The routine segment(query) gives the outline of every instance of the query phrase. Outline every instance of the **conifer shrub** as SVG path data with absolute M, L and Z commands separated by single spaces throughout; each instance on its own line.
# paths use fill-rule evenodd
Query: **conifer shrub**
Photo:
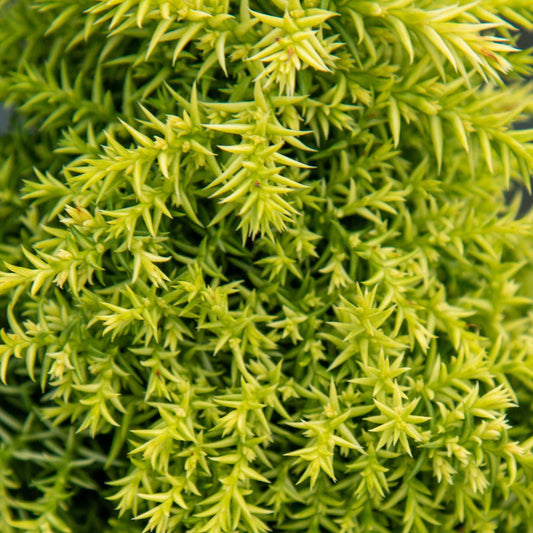
M 0 529 L 1 533 L 251 532 L 533 532 L 533 215 L 517 218 L 519 198 L 507 205 L 503 197 L 515 179 L 528 181 L 533 165 L 533 130 L 515 127 L 532 111 L 531 52 L 516 50 L 517 26 L 533 28 L 533 5 L 527 0 L 0 0 L 0 100 L 14 106 L 10 129 L 0 137 L 0 326 Z

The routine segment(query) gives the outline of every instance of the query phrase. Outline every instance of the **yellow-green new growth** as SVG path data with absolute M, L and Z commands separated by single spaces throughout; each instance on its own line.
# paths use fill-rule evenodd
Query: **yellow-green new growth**
M 362 0 L 0 0 L 0 101 L 14 108 L 8 131 L 0 134 L 0 527 L 1 533 L 210 533 L 303 531 L 317 533 L 496 531 L 533 533 L 533 416 L 533 215 L 520 213 L 520 198 L 505 199 L 510 184 L 528 183 L 533 167 L 533 129 L 516 129 L 531 113 L 532 52 L 519 49 L 517 26 L 533 29 L 531 1 Z

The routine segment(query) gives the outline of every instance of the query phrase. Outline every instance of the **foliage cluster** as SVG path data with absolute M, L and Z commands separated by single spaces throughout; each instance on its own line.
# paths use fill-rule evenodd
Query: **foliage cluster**
M 518 200 L 506 205 L 503 194 L 514 179 L 527 179 L 533 168 L 533 130 L 514 128 L 532 109 L 532 87 L 522 82 L 532 69 L 532 53 L 515 49 L 517 25 L 533 28 L 533 4 L 523 0 L 0 0 L 0 99 L 17 108 L 9 133 L 0 137 L 0 379 L 0 532 L 169 532 L 214 533 L 284 531 L 311 532 L 533 532 L 533 214 L 517 220 Z

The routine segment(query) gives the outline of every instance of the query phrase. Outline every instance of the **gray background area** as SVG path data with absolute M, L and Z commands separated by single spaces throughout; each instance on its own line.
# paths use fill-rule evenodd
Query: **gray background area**
M 0 104 L 0 134 L 5 133 L 7 130 L 7 126 L 8 114 L 7 110 L 5 110 Z
M 521 38 L 519 39 L 518 46 L 521 48 L 533 47 L 533 32 L 523 32 Z M 521 209 L 521 213 L 524 213 L 533 207 L 533 195 L 529 195 L 523 186 L 524 195 L 522 204 Z M 522 125 L 527 128 L 533 128 L 533 119 L 531 119 Z M 533 191 L 533 175 L 531 178 L 531 188 Z

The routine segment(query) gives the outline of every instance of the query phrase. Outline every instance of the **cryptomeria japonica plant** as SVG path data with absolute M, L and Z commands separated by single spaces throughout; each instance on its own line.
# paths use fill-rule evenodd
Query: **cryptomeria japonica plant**
M 528 181 L 533 165 L 533 131 L 515 127 L 532 109 L 532 90 L 523 80 L 531 71 L 532 55 L 516 48 L 516 26 L 533 27 L 531 0 L 62 0 L 0 0 L 0 99 L 14 107 L 9 133 L 0 137 L 0 260 L 0 532 L 336 532 L 533 532 L 533 215 L 516 218 L 519 199 L 506 206 L 504 195 L 516 178 Z

